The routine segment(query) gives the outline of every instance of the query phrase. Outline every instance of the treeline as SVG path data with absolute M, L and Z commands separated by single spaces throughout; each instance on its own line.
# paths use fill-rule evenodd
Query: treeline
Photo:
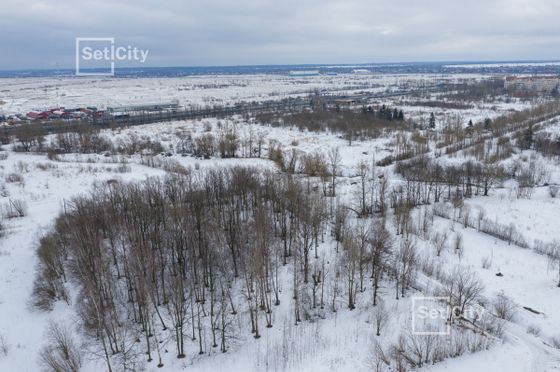
M 365 139 L 376 138 L 380 136 L 387 130 L 393 130 L 397 129 L 404 130 L 409 127 L 404 120 L 404 116 L 399 110 L 385 107 L 376 111 L 365 108 L 360 112 L 356 112 L 349 110 L 332 111 L 328 110 L 318 110 L 290 113 L 290 114 L 278 112 L 274 113 L 261 113 L 254 116 L 257 123 L 264 125 L 270 125 L 274 127 L 295 127 L 302 130 L 321 132 L 326 131 L 343 134 L 351 141 L 355 139 Z
M 442 203 L 434 204 L 433 211 L 434 215 L 460 223 L 465 227 L 469 227 L 499 239 L 508 243 L 509 244 L 514 244 L 523 248 L 529 248 L 529 244 L 521 233 L 518 232 L 514 224 L 507 225 L 501 224 L 487 217 L 484 212 L 480 211 L 477 215 L 473 214 L 468 206 L 461 206 L 457 214 L 457 210 L 453 205 Z
M 474 82 L 463 81 L 446 87 L 447 93 L 442 96 L 442 98 L 459 101 L 469 101 L 493 98 L 503 95 L 507 92 L 504 87 L 504 83 L 503 78 L 491 78 L 489 79 L 484 79 Z
M 83 154 L 130 155 L 139 154 L 144 155 L 171 154 L 171 149 L 158 140 L 146 135 L 138 135 L 134 133 L 113 137 L 98 130 L 84 127 L 74 132 L 63 132 L 47 136 L 30 128 L 25 128 L 15 136 L 13 146 L 15 151 L 22 152 L 35 152 L 46 153 L 55 160 L 57 154 L 68 154 L 72 153 Z M 251 126 L 243 127 L 227 122 L 218 121 L 216 133 L 212 133 L 212 127 L 209 123 L 205 123 L 203 133 L 194 137 L 190 132 L 184 133 L 177 133 L 178 140 L 174 151 L 179 154 L 208 159 L 215 156 L 219 156 L 223 158 L 244 157 L 261 157 L 265 149 L 266 142 L 266 134 L 261 130 L 256 130 Z
M 427 137 L 422 134 L 418 130 L 410 134 L 402 132 L 396 134 L 391 144 L 394 149 L 393 154 L 380 159 L 376 164 L 380 166 L 387 166 L 392 164 L 396 161 L 406 160 L 417 156 L 425 154 L 430 151 L 429 141 Z
M 407 101 L 401 102 L 402 105 L 409 106 L 417 106 L 437 108 L 450 109 L 456 109 L 460 110 L 473 109 L 474 105 L 469 103 L 465 103 L 460 101 L 449 101 L 441 99 L 435 100 L 421 100 Z
M 380 118 L 390 121 L 396 120 L 400 121 L 404 121 L 404 113 L 402 109 L 400 110 L 396 108 L 392 108 L 383 104 L 376 110 L 372 105 L 364 106 L 362 108 L 362 113 L 369 113 L 376 114 Z
M 503 167 L 495 164 L 482 164 L 472 161 L 468 161 L 458 165 L 449 165 L 441 164 L 435 160 L 425 157 L 419 157 L 406 161 L 401 161 L 396 164 L 395 171 L 405 178 L 406 199 L 412 205 L 428 204 L 432 202 L 438 202 L 443 198 L 448 200 L 479 195 L 487 196 L 490 189 L 498 182 L 507 178 L 507 174 Z
M 551 158 L 560 156 L 560 137 L 551 133 L 541 132 L 536 134 L 532 140 L 532 146 L 534 150 L 540 152 L 544 156 Z
M 434 134 L 436 138 L 438 153 L 451 154 L 478 144 L 484 143 L 485 141 L 509 135 L 516 132 L 526 130 L 530 128 L 535 131 L 548 120 L 552 119 L 560 114 L 560 101 L 551 101 L 528 109 L 500 116 L 491 120 L 490 119 L 465 127 L 459 118 L 445 122 L 441 131 Z

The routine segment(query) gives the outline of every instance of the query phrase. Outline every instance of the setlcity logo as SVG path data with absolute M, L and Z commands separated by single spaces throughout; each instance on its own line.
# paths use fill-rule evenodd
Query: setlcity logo
M 115 63 L 121 61 L 127 61 L 143 63 L 147 60 L 149 54 L 149 50 L 129 45 L 125 46 L 116 46 L 114 37 L 77 37 L 75 41 L 76 49 L 76 61 L 75 65 L 76 69 L 76 75 L 81 76 L 90 76 L 94 75 L 109 76 L 114 76 L 115 72 Z
M 444 297 L 414 296 L 411 303 L 412 327 L 412 333 L 416 335 L 441 335 L 445 336 L 450 334 L 451 330 L 450 321 L 454 318 L 465 317 L 469 319 L 478 320 L 484 316 L 485 309 L 481 307 L 471 306 L 466 306 L 462 308 L 458 306 L 451 306 L 449 303 L 449 297 Z

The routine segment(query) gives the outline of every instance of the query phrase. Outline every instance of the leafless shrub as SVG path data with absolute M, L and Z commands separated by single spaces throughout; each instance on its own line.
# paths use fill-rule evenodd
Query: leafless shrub
M 125 164 L 120 164 L 116 169 L 115 167 L 116 172 L 121 173 L 130 173 L 131 171 L 131 167 L 129 165 Z
M 541 329 L 539 326 L 535 325 L 529 325 L 527 328 L 527 333 L 538 337 L 541 333 Z
M 556 185 L 550 185 L 548 189 L 549 193 L 549 194 L 552 198 L 556 198 L 560 189 L 560 187 Z
M 546 243 L 537 239 L 534 244 L 533 249 L 536 253 L 541 254 L 547 256 L 549 265 L 552 269 L 556 271 L 558 276 L 558 282 L 557 286 L 560 287 L 560 242 L 556 240 Z
M 496 313 L 499 318 L 509 321 L 513 320 L 517 310 L 517 306 L 512 299 L 507 296 L 501 291 L 496 297 L 493 302 L 493 306 Z
M 64 284 L 66 277 L 66 273 L 63 264 L 63 257 L 66 255 L 64 246 L 57 241 L 55 234 L 51 234 L 41 238 L 37 251 L 39 262 L 36 272 L 31 298 L 31 303 L 37 308 L 44 311 L 50 310 L 56 300 L 64 300 L 68 303 L 68 296 Z
M 27 204 L 24 200 L 18 199 L 12 199 L 10 198 L 4 206 L 3 215 L 4 218 L 8 219 L 25 217 L 27 214 Z
M 492 263 L 492 261 L 490 257 L 486 256 L 484 257 L 482 257 L 481 260 L 482 268 L 485 269 L 489 269 L 491 267 Z
M 463 242 L 463 237 L 461 233 L 459 232 L 457 232 L 455 238 L 453 246 L 454 248 L 454 253 L 461 257 L 463 256 L 464 245 Z
M 0 161 L 2 160 L 6 160 L 8 157 L 8 153 L 6 152 L 0 152 Z
M 460 217 L 461 215 L 461 222 L 465 228 L 466 228 L 472 225 L 471 218 L 470 220 L 471 215 L 471 211 L 469 206 L 465 204 L 461 210 Z
M 481 319 L 478 322 L 480 327 L 485 330 L 489 333 L 499 338 L 503 337 L 505 330 L 505 321 L 487 312 L 484 312 Z
M 3 334 L 0 334 L 0 357 L 2 356 L 6 357 L 8 354 L 9 350 L 9 346 Z
M 47 345 L 43 347 L 39 354 L 39 359 L 41 364 L 45 370 L 55 372 L 79 372 L 82 363 L 80 351 L 68 328 L 60 324 L 54 323 L 50 323 L 47 329 L 46 335 Z
M 0 185 L 0 196 L 3 197 L 8 197 L 10 194 L 8 190 L 5 182 L 1 182 Z
M 438 232 L 436 232 L 431 236 L 431 241 L 435 249 L 437 257 L 438 256 L 440 256 L 443 251 L 444 251 L 446 247 L 446 243 L 448 238 L 448 234 L 446 232 L 442 233 Z
M 56 151 L 52 150 L 48 150 L 47 153 L 47 159 L 53 161 L 59 161 L 59 156 Z
M 5 181 L 8 183 L 18 183 L 22 184 L 24 183 L 24 179 L 22 174 L 16 173 L 10 173 L 5 177 Z
M 214 135 L 210 133 L 206 133 L 195 139 L 196 147 L 196 155 L 203 157 L 206 159 L 210 159 L 215 154 L 216 150 L 216 141 Z
M 427 275 L 435 278 L 439 280 L 443 277 L 444 271 L 443 267 L 443 263 L 432 255 L 427 252 L 419 258 L 419 267 L 422 272 Z
M 396 371 L 405 371 L 411 369 L 421 368 L 426 365 L 438 363 L 445 359 L 457 357 L 467 352 L 475 352 L 486 349 L 490 346 L 490 341 L 486 336 L 452 327 L 449 335 L 444 339 L 436 335 L 418 335 L 411 332 L 407 332 L 401 335 L 396 343 L 391 346 L 392 365 Z
M 37 163 L 36 166 L 36 168 L 42 171 L 45 171 L 56 168 L 55 167 L 55 165 L 48 163 Z
M 323 177 L 329 176 L 328 165 L 325 156 L 321 153 L 314 153 L 312 154 L 303 154 L 301 157 L 300 164 L 301 172 L 309 176 L 314 177 L 320 176 Z
M 477 221 L 470 221 L 468 225 L 470 227 L 475 228 L 484 233 L 504 241 L 510 244 L 514 244 L 523 248 L 529 248 L 529 244 L 524 237 L 518 230 L 514 224 L 504 225 L 498 223 L 486 217 L 483 214 L 478 216 Z M 433 211 L 434 215 L 462 223 L 455 215 L 454 217 L 453 209 L 449 203 L 436 203 L 433 207 Z
M 179 174 L 186 175 L 190 173 L 190 169 L 183 166 L 177 161 L 173 159 L 168 159 L 157 156 L 143 156 L 141 160 L 141 164 L 147 166 L 154 168 L 162 169 L 168 172 L 173 173 Z
M 27 173 L 30 171 L 28 162 L 18 161 L 14 166 L 15 173 L 18 173 L 22 174 Z
M 147 136 L 139 136 L 135 134 L 129 134 L 126 138 L 122 138 L 118 140 L 114 149 L 109 149 L 106 151 L 113 151 L 120 154 L 125 154 L 129 155 L 138 154 L 149 155 L 153 155 L 161 153 L 165 151 L 163 144 L 159 141 L 154 140 Z

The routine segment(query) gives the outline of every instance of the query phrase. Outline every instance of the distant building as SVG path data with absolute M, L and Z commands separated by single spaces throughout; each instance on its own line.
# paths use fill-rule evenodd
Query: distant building
M 368 75 L 372 73 L 370 70 L 364 69 L 355 69 L 351 71 L 353 74 L 364 75 Z
M 297 77 L 312 76 L 318 76 L 319 74 L 319 70 L 294 70 L 289 72 L 289 76 Z
M 335 102 L 336 105 L 343 106 L 349 106 L 357 104 L 357 101 L 353 99 L 336 99 Z
M 508 76 L 505 80 L 504 86 L 507 91 L 516 94 L 525 95 L 550 93 L 558 89 L 560 82 L 560 76 L 530 76 L 526 77 Z
M 150 112 L 168 110 L 177 110 L 179 106 L 177 100 L 172 102 L 162 103 L 154 103 L 134 105 L 123 106 L 113 107 L 108 107 L 107 110 L 112 113 L 115 112 Z
M 30 111 L 32 112 L 28 112 L 26 116 L 28 119 L 35 120 L 42 120 L 49 119 L 51 115 L 51 112 L 49 111 Z

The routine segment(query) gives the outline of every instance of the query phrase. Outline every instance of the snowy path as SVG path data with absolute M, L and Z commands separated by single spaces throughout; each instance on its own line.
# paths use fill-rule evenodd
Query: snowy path
M 548 372 L 560 370 L 560 351 L 553 348 L 547 345 L 539 338 L 527 333 L 523 328 L 513 323 L 507 322 L 506 339 L 520 349 L 522 349 L 527 356 L 525 370 L 533 372 Z

